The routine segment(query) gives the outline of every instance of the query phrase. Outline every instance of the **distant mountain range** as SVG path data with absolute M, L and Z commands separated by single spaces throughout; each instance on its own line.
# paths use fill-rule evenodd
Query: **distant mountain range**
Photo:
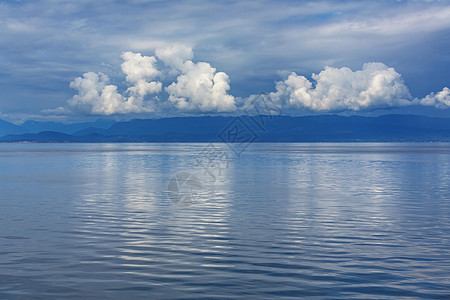
M 110 120 L 98 120 L 94 122 L 88 122 L 68 124 L 53 122 L 27 121 L 21 125 L 17 125 L 7 122 L 3 120 L 0 120 L 0 137 L 7 135 L 14 134 L 18 135 L 28 133 L 39 133 L 45 131 L 51 131 L 63 133 L 68 134 L 72 134 L 76 132 L 90 127 L 103 128 L 108 128 L 112 126 L 115 122 Z
M 53 122 L 47 122 L 29 121 L 19 126 L 0 120 L 0 142 L 207 142 L 211 141 L 244 142 L 248 140 L 264 142 L 356 142 L 361 141 L 372 142 L 411 142 L 415 141 L 444 142 L 450 142 L 450 118 L 436 118 L 412 115 L 387 115 L 376 117 L 325 115 L 315 116 L 292 117 L 284 116 L 271 117 L 267 116 L 215 117 L 183 117 L 156 119 L 135 119 L 124 122 L 116 122 L 104 120 L 87 123 L 65 124 Z

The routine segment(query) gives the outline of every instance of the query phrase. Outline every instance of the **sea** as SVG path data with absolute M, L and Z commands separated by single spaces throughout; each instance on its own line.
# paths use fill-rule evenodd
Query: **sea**
M 12 143 L 0 145 L 0 299 L 293 299 L 450 299 L 450 143 L 255 143 L 244 145 L 217 143 L 97 143 L 87 144 L 65 143 L 57 144 Z

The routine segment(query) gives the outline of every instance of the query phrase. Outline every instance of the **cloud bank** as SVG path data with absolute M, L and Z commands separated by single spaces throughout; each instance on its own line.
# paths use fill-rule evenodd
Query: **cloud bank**
M 428 106 L 432 106 L 443 109 L 450 107 L 450 90 L 448 87 L 444 87 L 443 90 L 437 93 L 432 93 L 420 100 L 416 100 L 419 104 Z
M 110 80 L 108 76 L 100 72 L 87 72 L 70 83 L 70 87 L 77 91 L 77 94 L 68 101 L 69 111 L 78 112 L 95 115 L 107 115 L 150 112 L 154 111 L 153 102 L 143 100 L 147 95 L 160 93 L 162 86 L 162 82 L 151 80 L 160 75 L 155 65 L 157 59 L 153 56 L 143 56 L 139 53 L 125 52 L 122 55 L 123 62 L 121 65 L 122 72 L 126 75 L 126 81 L 129 86 L 123 95 L 119 93 L 116 85 L 109 84 Z M 61 108 L 55 109 L 61 111 Z
M 228 113 L 238 112 L 242 108 L 236 103 L 247 103 L 256 99 L 258 95 L 250 95 L 247 99 L 236 98 L 228 93 L 230 89 L 230 79 L 226 73 L 218 71 L 207 62 L 193 62 L 194 55 L 191 48 L 179 46 L 157 49 L 154 56 L 146 56 L 139 53 L 125 52 L 121 55 L 123 62 L 121 66 L 127 87 L 123 93 L 119 92 L 118 86 L 111 84 L 108 76 L 102 73 L 88 72 L 73 80 L 70 85 L 77 93 L 68 102 L 68 106 L 44 111 L 48 114 L 77 113 L 92 115 L 109 115 L 139 113 L 149 113 L 160 114 L 169 109 L 178 113 L 201 114 Z M 442 109 L 450 108 L 450 90 L 446 87 L 440 92 L 432 93 L 421 99 L 413 98 L 401 75 L 393 68 L 379 62 L 370 62 L 363 65 L 361 70 L 354 71 L 347 67 L 336 68 L 328 66 L 318 74 L 313 73 L 310 79 L 292 72 L 286 79 L 275 83 L 275 91 L 265 96 L 281 107 L 286 112 L 293 114 L 300 111 L 321 112 L 359 111 L 415 105 L 432 106 Z M 157 79 L 170 79 L 163 89 L 163 83 Z
M 281 80 L 277 71 L 293 71 L 306 77 L 314 87 L 316 83 L 310 74 L 320 72 L 325 66 L 338 67 L 349 67 L 354 71 L 359 70 L 364 62 L 381 62 L 401 73 L 412 95 L 423 98 L 431 92 L 439 93 L 443 87 L 449 87 L 450 49 L 450 10 L 449 1 L 408 0 L 404 1 L 297 1 L 293 0 L 279 1 L 260 0 L 240 1 L 215 1 L 197 0 L 195 5 L 188 1 L 146 1 L 142 0 L 110 1 L 58 1 L 52 0 L 13 1 L 0 0 L 0 109 L 14 119 L 13 115 L 35 115 L 45 108 L 63 106 L 57 113 L 64 113 L 70 106 L 65 102 L 77 92 L 68 88 L 68 83 L 90 71 L 101 72 L 112 78 L 106 85 L 116 85 L 123 102 L 134 96 L 133 104 L 141 100 L 147 103 L 146 110 L 155 109 L 165 105 L 173 105 L 173 110 L 178 112 L 177 102 L 169 102 L 166 89 L 182 74 L 180 68 L 186 61 L 207 62 L 218 72 L 226 72 L 231 89 L 226 92 L 235 97 L 235 106 L 244 98 L 259 91 L 276 92 L 273 82 Z M 155 82 L 152 87 L 126 81 L 126 74 L 117 75 L 122 61 L 116 63 L 121 53 L 128 51 L 156 57 L 155 67 L 161 74 L 144 82 Z M 196 57 L 188 47 L 166 47 L 174 44 L 194 46 Z M 161 92 L 152 92 L 157 86 L 157 81 L 162 83 Z M 183 98 L 190 102 L 189 97 L 174 95 L 174 99 Z M 189 103 L 193 110 L 197 106 Z M 300 109 L 297 105 L 291 109 Z
M 158 49 L 155 56 L 145 56 L 139 53 L 125 52 L 121 55 L 123 61 L 121 69 L 126 79 L 127 88 L 123 94 L 119 92 L 118 86 L 111 84 L 108 76 L 100 72 L 88 72 L 70 82 L 70 87 L 77 92 L 68 102 L 68 108 L 59 107 L 55 109 L 43 111 L 45 114 L 66 112 L 79 113 L 91 115 L 110 115 L 136 113 L 146 113 L 157 112 L 171 105 L 181 112 L 193 112 L 214 113 L 231 112 L 236 111 L 235 98 L 227 93 L 230 88 L 228 75 L 223 72 L 218 72 L 208 62 L 192 62 L 193 54 L 192 49 L 178 46 L 173 46 L 168 48 Z M 177 76 L 175 81 L 165 87 L 167 101 L 162 103 L 157 95 L 162 92 L 162 82 L 154 80 L 164 75 L 157 67 L 158 58 L 168 69 L 166 76 Z
M 270 93 L 270 97 L 275 101 L 282 103 L 283 106 L 299 108 L 314 111 L 334 111 L 349 110 L 356 111 L 376 108 L 393 107 L 409 105 L 411 96 L 400 75 L 394 69 L 388 67 L 382 63 L 367 63 L 363 65 L 362 70 L 354 71 L 346 67 L 340 68 L 327 67 L 318 74 L 312 74 L 312 78 L 315 82 L 315 85 L 305 77 L 293 73 L 284 81 L 276 82 L 276 92 Z

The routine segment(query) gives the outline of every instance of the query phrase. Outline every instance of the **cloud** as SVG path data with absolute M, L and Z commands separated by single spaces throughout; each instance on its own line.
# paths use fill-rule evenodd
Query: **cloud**
M 124 52 L 121 56 L 124 61 L 121 65 L 122 72 L 126 75 L 126 79 L 128 82 L 135 83 L 144 80 L 150 80 L 158 76 L 160 73 L 155 65 L 157 59 L 153 56 L 143 56 L 139 53 L 128 52 Z
M 51 109 L 47 109 L 41 110 L 40 114 L 47 116 L 47 115 L 52 116 L 63 116 L 67 115 L 71 113 L 70 110 L 64 107 L 56 107 L 58 108 Z
M 149 107 L 145 107 L 144 98 L 149 94 L 156 94 L 162 91 L 162 83 L 157 81 L 150 81 L 161 74 L 156 67 L 156 58 L 153 56 L 143 56 L 139 53 L 125 52 L 121 55 L 124 61 L 121 65 L 122 72 L 126 75 L 126 81 L 133 85 L 126 90 L 129 95 L 128 101 L 130 106 L 134 106 L 142 109 L 142 111 L 148 111 Z
M 173 114 L 235 113 L 257 100 L 271 101 L 282 110 L 291 114 L 308 112 L 368 111 L 383 108 L 389 108 L 416 105 L 434 106 L 441 109 L 450 107 L 450 90 L 446 87 L 438 93 L 432 93 L 421 99 L 413 99 L 400 74 L 393 68 L 379 62 L 365 63 L 360 70 L 354 71 L 347 67 L 336 68 L 328 66 L 318 74 L 312 73 L 311 79 L 293 72 L 286 79 L 275 83 L 275 90 L 262 98 L 256 95 L 252 95 L 246 98 L 236 98 L 228 93 L 230 89 L 230 80 L 226 72 L 219 72 L 207 62 L 192 62 L 193 52 L 189 47 L 178 45 L 155 50 L 155 56 L 146 56 L 139 53 L 125 52 L 121 56 L 123 60 L 121 67 L 128 86 L 122 95 L 117 86 L 110 84 L 110 79 L 103 73 L 88 72 L 72 81 L 69 86 L 78 92 L 68 102 L 68 108 L 61 107 L 42 111 L 43 114 L 58 114 L 83 113 L 87 115 L 108 115 L 138 113 L 153 113 L 157 115 L 165 115 L 170 106 Z M 158 77 L 171 79 L 164 89 L 162 82 L 154 80 Z M 165 91 L 166 95 L 148 97 Z M 167 67 L 158 70 L 158 63 Z
M 176 6 L 170 1 L 132 1 L 132 5 L 126 1 L 108 1 L 108 4 L 83 0 L 74 2 L 47 0 L 30 1 L 0 1 L 0 89 L 2 90 L 0 108 L 5 112 L 24 111 L 35 113 L 45 108 L 63 106 L 73 92 L 66 85 L 74 78 L 94 69 L 109 75 L 109 67 L 116 62 L 118 52 L 129 51 L 146 53 L 174 44 L 185 44 L 196 48 L 195 61 L 207 62 L 220 71 L 225 71 L 231 80 L 233 95 L 243 97 L 261 90 L 271 90 L 279 70 L 292 70 L 314 82 L 308 75 L 319 71 L 326 65 L 334 67 L 349 66 L 354 70 L 366 61 L 382 61 L 403 74 L 413 95 L 424 95 L 448 85 L 448 71 L 450 67 L 448 56 L 450 23 L 448 1 L 324 1 L 200 1 L 195 5 L 188 1 L 179 1 Z M 178 66 L 188 60 L 194 61 L 191 52 L 171 65 Z M 121 92 L 123 96 L 129 97 L 125 90 L 135 84 L 127 82 L 128 86 Z M 154 54 L 159 61 L 164 61 L 162 52 Z M 181 71 L 175 71 L 168 75 L 179 76 Z M 178 57 L 170 54 L 167 59 Z M 148 101 L 149 93 L 144 98 Z
M 157 57 L 162 61 L 168 66 L 172 68 L 171 73 L 176 74 L 180 72 L 183 67 L 184 63 L 189 60 L 192 60 L 194 56 L 192 48 L 181 45 L 171 45 L 173 46 L 162 48 L 158 48 L 155 52 Z
M 270 93 L 270 98 L 274 101 L 290 108 L 304 109 L 312 111 L 335 111 L 350 110 L 355 111 L 386 107 L 402 106 L 411 104 L 410 100 L 411 96 L 399 73 L 396 72 L 394 68 L 390 68 L 382 63 L 367 63 L 363 65 L 362 70 L 354 71 L 346 67 L 339 68 L 327 67 L 318 74 L 313 74 L 311 78 L 315 81 L 315 85 L 305 77 L 293 73 L 285 80 L 276 83 L 276 92 Z
M 227 93 L 230 88 L 228 75 L 223 72 L 217 72 L 208 62 L 201 62 L 195 63 L 187 59 L 193 56 L 191 48 L 182 49 L 178 47 L 159 50 L 156 51 L 158 57 L 162 59 L 165 63 L 179 71 L 182 74 L 177 77 L 177 81 L 165 88 L 166 91 L 169 95 L 168 100 L 177 108 L 182 111 L 193 112 L 197 111 L 204 112 L 231 112 L 236 110 L 235 101 L 234 97 Z
M 155 94 L 160 92 L 162 88 L 162 83 L 157 81 L 149 81 L 160 74 L 155 65 L 156 61 L 155 57 L 143 56 L 139 53 L 124 52 L 121 57 L 125 61 L 121 64 L 121 68 L 126 77 L 127 83 L 132 85 L 125 91 L 128 96 L 124 96 L 118 92 L 118 86 L 109 84 L 109 76 L 102 73 L 89 72 L 82 75 L 84 77 L 78 77 L 70 83 L 70 87 L 76 90 L 79 93 L 71 98 L 68 102 L 69 106 L 72 111 L 95 115 L 108 115 L 134 113 L 151 112 L 154 110 L 152 103 L 144 101 L 145 96 L 151 94 Z
M 87 114 L 102 115 L 109 115 L 122 112 L 122 113 L 126 113 L 123 96 L 117 92 L 117 86 L 113 85 L 108 85 L 109 79 L 107 75 L 100 73 L 90 72 L 83 74 L 83 77 L 78 77 L 70 83 L 70 87 L 76 90 L 78 94 L 68 101 L 69 106 L 74 110 Z
M 448 108 L 450 107 L 450 90 L 448 87 L 444 87 L 443 90 L 437 93 L 431 93 L 425 97 L 419 100 L 416 100 L 419 104 L 427 106 L 433 106 L 437 108 L 443 109 Z
M 234 97 L 226 93 L 230 89 L 229 82 L 229 78 L 227 74 L 223 72 L 218 72 L 208 63 L 204 62 L 194 63 L 189 61 L 184 64 L 182 75 L 178 76 L 177 81 L 173 83 L 165 89 L 169 95 L 168 100 L 174 104 L 179 109 L 185 111 L 220 112 L 230 112 L 236 110 Z
M 96 115 L 106 115 L 155 112 L 171 104 L 181 112 L 197 112 L 218 113 L 236 111 L 234 97 L 226 93 L 230 88 L 228 75 L 223 72 L 217 72 L 209 63 L 203 62 L 195 63 L 188 59 L 193 57 L 192 49 L 179 46 L 173 46 L 168 48 L 156 49 L 156 56 L 170 68 L 169 75 L 179 74 L 175 81 L 164 89 L 168 94 L 167 102 L 146 101 L 145 98 L 150 94 L 156 94 L 162 91 L 162 82 L 152 80 L 163 74 L 156 68 L 157 60 L 155 56 L 144 56 L 139 53 L 125 52 L 122 55 L 123 62 L 121 68 L 126 77 L 126 81 L 129 86 L 123 95 L 118 92 L 118 87 L 110 84 L 108 76 L 102 73 L 89 72 L 71 82 L 70 87 L 76 90 L 77 94 L 68 101 L 69 106 L 72 111 Z M 60 113 L 67 110 L 58 108 L 54 110 L 45 110 L 44 114 L 52 111 Z

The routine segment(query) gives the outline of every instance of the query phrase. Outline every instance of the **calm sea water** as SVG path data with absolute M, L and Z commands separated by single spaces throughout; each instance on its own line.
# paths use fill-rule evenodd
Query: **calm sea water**
M 236 159 L 226 145 L 186 144 L 0 144 L 0 298 L 172 298 L 229 298 L 236 297 L 260 299 L 289 297 L 383 299 L 450 298 L 450 144 L 253 144 Z

